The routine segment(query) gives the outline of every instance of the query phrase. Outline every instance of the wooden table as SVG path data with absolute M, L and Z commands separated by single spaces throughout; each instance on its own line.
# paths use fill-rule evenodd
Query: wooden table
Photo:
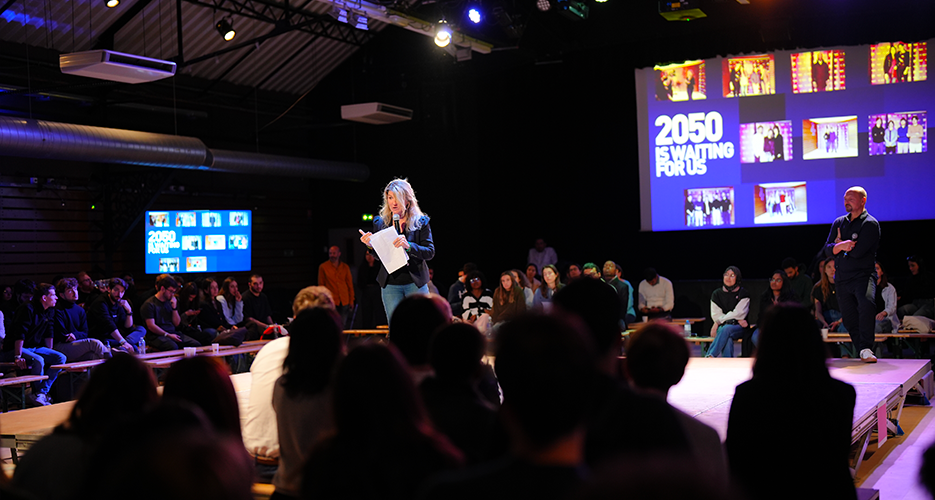
M 50 434 L 55 427 L 65 421 L 69 416 L 74 405 L 74 400 L 51 405 L 14 411 L 0 414 L 0 447 L 11 449 L 11 455 L 15 464 L 18 460 L 17 451 L 26 450 L 45 435 Z

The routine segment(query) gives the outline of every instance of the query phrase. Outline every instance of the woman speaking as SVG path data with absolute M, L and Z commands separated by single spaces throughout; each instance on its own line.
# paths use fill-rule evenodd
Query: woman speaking
M 428 294 L 429 271 L 426 262 L 434 257 L 435 250 L 429 223 L 430 218 L 421 211 L 413 190 L 407 180 L 395 179 L 384 188 L 384 200 L 379 216 L 374 219 L 374 233 L 394 225 L 399 235 L 392 243 L 395 247 L 404 249 L 409 257 L 408 264 L 388 274 L 385 266 L 381 266 L 377 279 L 382 289 L 382 298 L 388 321 L 392 322 L 392 313 L 403 298 L 414 293 Z M 361 241 L 369 247 L 372 233 L 361 231 Z

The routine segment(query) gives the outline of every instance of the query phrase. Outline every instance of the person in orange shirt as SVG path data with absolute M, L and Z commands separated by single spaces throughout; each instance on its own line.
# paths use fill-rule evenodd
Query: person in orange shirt
M 333 294 L 336 310 L 341 315 L 343 328 L 347 328 L 348 316 L 355 302 L 353 279 L 348 265 L 340 260 L 341 252 L 337 246 L 331 246 L 329 250 L 329 260 L 319 265 L 318 278 L 318 285 L 326 287 Z

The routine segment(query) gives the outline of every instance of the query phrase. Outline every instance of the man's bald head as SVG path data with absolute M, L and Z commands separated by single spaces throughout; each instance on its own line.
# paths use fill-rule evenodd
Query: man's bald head
M 864 210 L 866 204 L 867 194 L 865 189 L 859 186 L 855 186 L 850 188 L 846 191 L 844 196 L 845 210 L 853 217 L 859 216 Z

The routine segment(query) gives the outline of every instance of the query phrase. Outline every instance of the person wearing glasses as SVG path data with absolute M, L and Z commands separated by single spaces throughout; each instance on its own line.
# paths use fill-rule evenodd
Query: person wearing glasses
M 746 318 L 749 311 L 750 295 L 741 285 L 742 277 L 739 268 L 730 265 L 723 274 L 723 285 L 712 293 L 711 304 L 711 317 L 714 323 L 712 329 L 715 339 L 705 357 L 717 357 L 721 355 L 728 357 L 733 357 L 733 341 L 742 337 L 743 331 L 748 325 Z

